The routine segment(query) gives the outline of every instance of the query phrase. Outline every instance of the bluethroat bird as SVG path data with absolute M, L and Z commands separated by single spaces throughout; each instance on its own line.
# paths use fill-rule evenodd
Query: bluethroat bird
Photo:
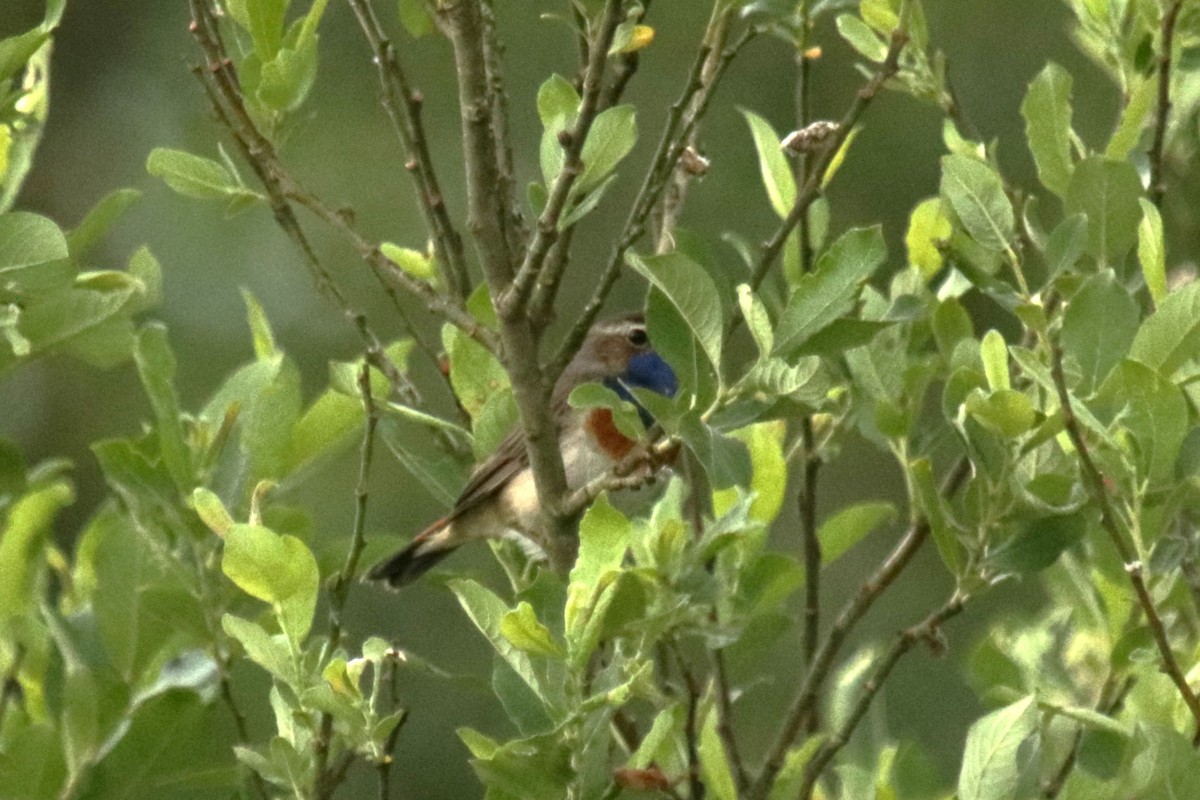
M 557 423 L 568 488 L 573 491 L 608 473 L 640 444 L 619 432 L 608 409 L 572 409 L 566 399 L 577 385 L 599 381 L 636 405 L 644 424 L 653 422 L 647 410 L 636 402 L 629 388 L 638 387 L 671 397 L 677 390 L 676 377 L 669 365 L 651 348 L 642 314 L 634 314 L 599 322 L 591 328 L 581 347 L 557 381 L 552 394 L 552 407 Z M 539 516 L 537 494 L 523 436 L 519 428 L 502 441 L 494 453 L 475 469 L 451 511 L 416 536 L 405 548 L 373 567 L 366 577 L 399 588 L 419 577 L 463 543 L 477 539 L 519 536 L 518 542 L 535 542 Z

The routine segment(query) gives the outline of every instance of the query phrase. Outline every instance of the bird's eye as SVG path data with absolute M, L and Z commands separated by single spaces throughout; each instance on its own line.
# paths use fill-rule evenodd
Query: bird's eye
M 631 345 L 639 348 L 644 347 L 649 343 L 648 337 L 645 329 L 639 327 L 630 331 L 627 338 Z

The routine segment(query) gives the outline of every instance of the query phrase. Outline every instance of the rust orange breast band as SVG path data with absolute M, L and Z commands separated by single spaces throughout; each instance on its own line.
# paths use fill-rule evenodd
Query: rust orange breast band
M 585 430 L 598 447 L 614 461 L 622 459 L 631 451 L 635 444 L 634 440 L 629 439 L 616 428 L 610 409 L 597 408 L 588 412 L 585 422 Z

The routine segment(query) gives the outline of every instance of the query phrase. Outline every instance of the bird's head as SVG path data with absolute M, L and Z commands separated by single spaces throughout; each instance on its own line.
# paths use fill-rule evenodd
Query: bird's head
M 643 314 L 636 313 L 597 322 L 592 328 L 579 351 L 563 375 L 563 382 L 571 387 L 587 382 L 599 382 L 609 387 L 624 399 L 637 403 L 630 390 L 634 388 L 646 389 L 665 396 L 673 396 L 679 387 L 673 369 L 651 348 Z M 639 412 L 646 423 L 650 422 L 648 413 L 638 404 Z

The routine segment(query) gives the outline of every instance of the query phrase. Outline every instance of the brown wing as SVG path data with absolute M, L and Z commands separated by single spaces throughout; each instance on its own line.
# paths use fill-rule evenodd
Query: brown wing
M 522 429 L 518 420 L 513 429 L 502 441 L 491 455 L 476 467 L 444 521 L 448 522 L 497 494 L 518 474 L 528 467 L 528 454 Z M 560 421 L 570 409 L 566 401 L 566 394 L 556 387 L 555 397 L 551 401 L 555 418 Z
M 514 477 L 528 466 L 528 458 L 524 436 L 518 427 L 509 434 L 489 457 L 475 468 L 445 521 L 450 521 L 495 495 Z

